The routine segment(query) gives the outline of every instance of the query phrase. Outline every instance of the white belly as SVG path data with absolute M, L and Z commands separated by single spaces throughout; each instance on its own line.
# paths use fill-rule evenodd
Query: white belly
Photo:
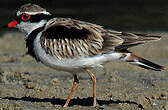
M 102 64 L 106 63 L 107 62 L 112 60 L 119 59 L 121 57 L 120 53 L 112 52 L 110 52 L 106 54 L 102 54 L 90 57 L 77 57 L 72 59 L 70 58 L 60 59 L 55 56 L 52 56 L 48 54 L 47 55 L 45 51 L 41 46 L 40 39 L 41 33 L 39 33 L 36 38 L 34 42 L 34 48 L 35 54 L 38 59 L 40 59 L 40 61 L 46 65 L 51 67 L 57 69 L 65 71 L 78 71 L 83 68 L 93 67 L 102 66 Z

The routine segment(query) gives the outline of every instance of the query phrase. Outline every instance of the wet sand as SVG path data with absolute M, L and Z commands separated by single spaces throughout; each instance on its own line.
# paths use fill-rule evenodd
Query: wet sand
M 11 109 L 19 110 L 43 110 L 66 109 L 61 106 L 63 106 L 70 91 L 73 83 L 73 78 L 71 74 L 61 71 L 54 70 L 45 66 L 41 63 L 37 63 L 31 56 L 25 55 L 26 49 L 24 40 L 22 34 L 18 33 L 5 33 L 0 39 L 0 110 L 13 110 Z M 67 109 L 74 110 L 82 110 L 103 109 L 107 110 L 111 109 L 116 110 L 139 110 L 143 109 L 148 110 L 168 110 L 168 72 L 166 71 L 158 72 L 145 70 L 135 66 L 126 63 L 114 61 L 104 65 L 104 68 L 96 68 L 91 71 L 96 74 L 97 80 L 97 99 L 99 106 L 95 108 L 91 107 L 92 103 L 92 83 L 87 73 L 86 72 L 80 73 L 78 75 L 80 81 L 79 86 L 72 98 L 70 105 Z M 136 54 L 159 64 L 164 65 L 167 67 L 168 63 L 168 33 L 161 33 L 163 37 L 161 41 L 150 43 L 136 47 L 130 50 L 136 53 Z M 161 32 L 155 33 L 160 35 Z

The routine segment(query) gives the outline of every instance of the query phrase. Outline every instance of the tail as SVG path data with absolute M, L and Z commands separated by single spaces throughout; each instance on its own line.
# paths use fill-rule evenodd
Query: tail
M 165 69 L 163 66 L 156 64 L 143 58 L 137 56 L 132 53 L 122 53 L 122 56 L 125 56 L 120 59 L 122 60 L 130 63 L 141 67 L 146 69 L 151 70 L 160 71 Z

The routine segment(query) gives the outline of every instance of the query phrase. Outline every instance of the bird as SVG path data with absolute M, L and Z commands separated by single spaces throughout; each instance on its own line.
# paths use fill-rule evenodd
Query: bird
M 164 66 L 154 63 L 136 55 L 129 50 L 129 48 L 152 41 L 157 41 L 161 39 L 161 36 L 157 35 L 137 33 L 133 33 L 116 31 L 111 29 L 106 29 L 102 26 L 95 24 L 91 23 L 70 18 L 55 17 L 49 12 L 44 8 L 40 6 L 35 4 L 28 3 L 21 6 L 17 10 L 13 21 L 10 22 L 6 25 L 10 28 L 16 28 L 20 30 L 20 31 L 24 33 L 24 38 L 26 42 L 27 52 L 30 55 L 36 60 L 41 62 L 45 65 L 57 70 L 64 71 L 68 72 L 72 74 L 74 79 L 72 88 L 65 103 L 63 107 L 68 107 L 68 105 L 74 92 L 78 86 L 79 81 L 77 75 L 78 72 L 84 71 L 88 73 L 91 78 L 93 86 L 93 105 L 94 107 L 98 105 L 96 100 L 96 77 L 91 71 L 92 68 L 99 67 L 103 67 L 104 64 L 115 60 L 119 60 L 125 62 L 127 62 L 131 64 L 136 65 L 145 69 L 157 71 L 161 71 L 165 69 Z

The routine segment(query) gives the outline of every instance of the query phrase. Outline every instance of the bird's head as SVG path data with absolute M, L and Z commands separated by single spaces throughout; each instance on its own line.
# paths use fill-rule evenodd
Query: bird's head
M 48 20 L 48 18 L 49 20 L 51 15 L 50 13 L 46 11 L 47 10 L 37 5 L 28 3 L 29 4 L 22 5 L 18 10 L 15 15 L 14 20 L 9 23 L 8 22 L 8 27 L 13 28 L 17 28 L 25 34 L 25 40 L 31 32 L 36 29 L 44 26 Z

